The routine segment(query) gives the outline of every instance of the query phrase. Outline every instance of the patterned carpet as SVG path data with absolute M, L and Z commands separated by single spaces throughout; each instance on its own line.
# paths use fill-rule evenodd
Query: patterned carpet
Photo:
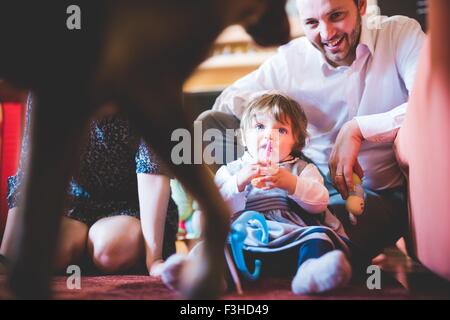
M 168 290 L 160 280 L 141 275 L 115 275 L 113 276 L 88 276 L 82 277 L 81 285 L 81 289 L 67 289 L 67 277 L 55 277 L 53 284 L 54 295 L 54 299 L 71 300 L 126 300 L 130 299 L 135 300 L 160 300 L 183 299 L 172 291 Z M 407 299 L 411 298 L 406 290 L 400 284 L 393 281 L 389 284 L 383 283 L 383 290 L 369 290 L 362 284 L 352 284 L 345 288 L 325 295 L 309 296 L 297 296 L 292 294 L 290 290 L 290 279 L 268 279 L 254 285 L 244 288 L 244 294 L 241 296 L 234 292 L 229 292 L 222 299 L 241 300 L 273 300 L 312 299 Z M 0 282 L 3 283 L 0 298 L 5 299 L 9 299 L 4 290 L 4 278 L 0 278 Z
M 450 287 L 447 282 L 436 277 L 419 264 L 410 259 L 397 250 L 392 250 L 386 252 L 386 258 L 379 263 L 383 271 L 381 275 L 381 289 L 368 290 L 366 283 L 367 278 L 354 279 L 346 288 L 320 295 L 304 296 L 296 296 L 290 292 L 290 279 L 268 279 L 255 283 L 244 285 L 244 295 L 238 295 L 234 290 L 221 297 L 226 300 L 290 300 L 294 299 L 309 300 L 334 300 L 349 299 L 372 300 L 385 299 L 390 300 L 407 299 L 450 299 Z M 68 278 L 61 276 L 55 277 L 53 281 L 54 299 L 70 300 L 74 299 L 79 300 L 162 300 L 183 299 L 175 293 L 167 289 L 160 280 L 143 275 L 113 275 L 109 276 L 87 275 L 81 276 L 81 289 L 68 289 L 67 284 Z M 4 276 L 0 276 L 0 299 L 12 298 L 6 294 Z

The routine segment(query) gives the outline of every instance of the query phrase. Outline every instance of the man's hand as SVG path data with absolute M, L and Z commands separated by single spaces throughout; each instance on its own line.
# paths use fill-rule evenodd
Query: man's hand
M 363 177 L 364 173 L 357 159 L 361 144 L 364 139 L 358 125 L 357 121 L 353 119 L 345 124 L 341 129 L 336 139 L 335 144 L 330 156 L 329 163 L 330 176 L 334 186 L 342 196 L 344 200 L 347 199 L 350 190 L 354 189 L 352 174 L 354 172 L 361 178 Z
M 266 184 L 266 187 L 261 188 L 264 190 L 267 190 L 275 188 L 279 188 L 287 191 L 291 196 L 295 191 L 297 181 L 297 177 L 287 170 L 283 168 L 278 168 L 277 172 L 271 175 L 263 176 L 257 179 L 257 184 Z
M 253 164 L 243 167 L 237 174 L 237 181 L 238 191 L 241 192 L 245 189 L 246 186 L 250 183 L 253 178 L 257 177 L 261 174 L 260 169 L 260 165 L 258 164 Z

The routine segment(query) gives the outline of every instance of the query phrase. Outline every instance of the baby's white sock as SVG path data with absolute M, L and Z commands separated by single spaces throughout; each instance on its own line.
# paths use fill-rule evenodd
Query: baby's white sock
M 295 294 L 304 294 L 319 293 L 338 288 L 344 286 L 350 281 L 352 273 L 352 268 L 345 255 L 341 250 L 333 250 L 318 258 L 313 259 L 309 259 L 300 266 L 291 284 L 292 290 Z

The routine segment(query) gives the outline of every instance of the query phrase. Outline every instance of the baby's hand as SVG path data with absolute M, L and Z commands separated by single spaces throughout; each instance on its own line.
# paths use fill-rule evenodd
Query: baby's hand
M 236 181 L 237 179 L 238 192 L 242 192 L 245 188 L 252 180 L 253 179 L 261 175 L 261 166 L 258 164 L 252 164 L 250 165 L 244 166 L 237 174 Z
M 259 162 L 260 168 L 260 176 L 256 177 L 251 180 L 252 185 L 257 188 L 263 189 L 266 187 L 266 183 L 260 179 L 262 178 L 260 177 L 266 176 L 270 176 L 276 174 L 280 168 L 276 165 L 272 165 L 274 164 L 269 160 L 267 161 L 261 161 Z
M 261 176 L 268 176 L 273 175 L 277 173 L 279 169 L 278 165 L 269 160 L 265 161 L 263 161 L 259 162 L 260 166 L 261 166 L 260 169 Z
M 290 194 L 294 194 L 297 182 L 297 177 L 287 170 L 280 167 L 274 174 L 270 175 L 263 176 L 256 178 L 252 181 L 253 184 L 264 190 L 267 190 L 275 188 L 279 188 L 285 190 Z

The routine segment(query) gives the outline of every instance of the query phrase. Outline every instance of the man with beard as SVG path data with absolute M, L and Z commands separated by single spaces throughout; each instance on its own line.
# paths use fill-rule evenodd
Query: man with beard
M 392 147 L 393 141 L 405 115 L 410 91 L 412 87 L 419 55 L 425 36 L 417 21 L 403 16 L 377 17 L 379 24 L 373 23 L 365 16 L 367 0 L 296 0 L 305 36 L 294 40 L 280 48 L 277 54 L 264 63 L 259 69 L 234 83 L 221 94 L 211 110 L 199 115 L 204 129 L 217 128 L 225 132 L 225 128 L 239 128 L 240 118 L 249 100 L 272 89 L 279 90 L 296 100 L 304 109 L 309 123 L 308 127 L 309 139 L 303 153 L 316 164 L 323 174 L 330 196 L 330 208 L 342 221 L 354 247 L 354 258 L 359 257 L 368 262 L 384 248 L 395 243 L 402 235 L 406 227 L 407 215 L 406 196 L 403 177 L 398 167 Z M 353 172 L 362 177 L 366 195 L 364 213 L 355 219 L 351 219 L 345 208 L 345 201 L 354 186 L 352 176 Z M 224 156 L 235 148 L 232 140 L 223 144 Z

